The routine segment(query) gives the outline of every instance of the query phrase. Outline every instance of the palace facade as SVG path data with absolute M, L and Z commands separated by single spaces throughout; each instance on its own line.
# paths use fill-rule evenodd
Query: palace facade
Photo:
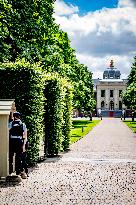
M 102 116 L 109 117 L 120 117 L 122 113 L 122 110 L 126 108 L 122 101 L 122 92 L 126 89 L 127 85 L 127 79 L 121 79 L 121 75 L 120 71 L 116 68 L 114 66 L 113 60 L 111 60 L 110 65 L 103 73 L 103 79 L 93 79 L 95 96 L 96 96 L 96 100 L 97 104 L 96 105 L 96 111 L 98 116 L 98 112 L 101 112 Z

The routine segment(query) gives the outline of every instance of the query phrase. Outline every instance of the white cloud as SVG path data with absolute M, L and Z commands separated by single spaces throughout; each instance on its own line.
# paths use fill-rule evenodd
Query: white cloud
M 62 1 L 58 0 L 55 4 L 55 8 L 60 5 L 61 10 L 69 10 L 69 16 L 63 15 L 63 17 L 61 13 L 55 12 L 55 18 L 57 23 L 60 24 L 60 28 L 68 33 L 72 46 L 76 51 L 79 62 L 83 63 L 88 66 L 89 70 L 90 67 L 95 76 L 99 74 L 98 78 L 100 77 L 107 64 L 112 57 L 115 61 L 118 68 L 122 72 L 122 76 L 127 76 L 129 73 L 131 68 L 131 64 L 136 53 L 135 44 L 136 46 L 136 10 L 135 6 L 136 4 L 134 0 L 120 0 L 117 8 L 109 9 L 105 8 L 101 10 L 93 12 L 89 12 L 83 16 L 79 16 L 77 7 L 73 7 L 69 6 Z M 74 10 L 71 13 L 71 8 Z
M 120 0 L 118 6 L 121 7 L 132 7 L 136 6 L 136 1 L 134 0 Z
M 110 62 L 111 58 L 114 62 L 115 69 L 116 68 L 120 70 L 122 75 L 120 76 L 123 78 L 127 78 L 128 74 L 130 70 L 131 65 L 133 58 L 130 56 L 124 56 L 112 55 L 108 55 L 102 58 L 100 57 L 96 57 L 85 54 L 81 54 L 77 53 L 77 59 L 82 63 L 88 66 L 88 69 L 92 71 L 93 75 L 93 78 L 102 78 L 103 76 L 103 71 L 107 68 L 109 67 Z
M 55 14 L 59 16 L 64 15 L 69 15 L 79 11 L 77 6 L 69 5 L 63 2 L 63 0 L 57 0 L 55 4 Z

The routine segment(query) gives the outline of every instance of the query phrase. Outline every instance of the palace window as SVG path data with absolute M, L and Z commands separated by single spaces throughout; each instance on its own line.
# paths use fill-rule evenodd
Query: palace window
M 119 101 L 119 110 L 122 110 L 122 103 L 123 102 Z
M 110 97 L 113 97 L 114 92 L 112 91 L 114 90 L 110 90 Z
M 105 97 L 105 90 L 101 90 L 101 97 Z
M 101 103 L 101 108 L 103 109 L 105 106 L 105 104 L 103 100 Z
M 122 97 L 122 90 L 119 90 L 119 97 Z

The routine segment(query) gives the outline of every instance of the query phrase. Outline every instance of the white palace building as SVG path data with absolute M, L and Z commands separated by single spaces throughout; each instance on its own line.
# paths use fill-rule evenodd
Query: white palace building
M 111 60 L 109 68 L 105 69 L 103 73 L 103 79 L 93 79 L 95 96 L 96 96 L 96 110 L 98 115 L 98 112 L 101 112 L 102 116 L 109 117 L 120 117 L 123 109 L 126 109 L 125 105 L 122 102 L 122 92 L 126 89 L 127 85 L 127 79 L 120 79 L 121 75 L 120 71 L 116 68 L 114 66 L 113 60 Z

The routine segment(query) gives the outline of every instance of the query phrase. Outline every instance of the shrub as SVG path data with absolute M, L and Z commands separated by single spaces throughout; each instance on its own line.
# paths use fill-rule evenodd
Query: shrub
M 30 164 L 34 164 L 37 162 L 39 155 L 39 145 L 40 141 L 43 137 L 43 133 L 44 125 L 43 121 L 44 105 L 44 94 L 43 89 L 44 87 L 43 74 L 41 70 L 40 65 L 27 63 L 23 61 L 18 61 L 20 62 L 12 63 L 6 63 L 0 64 L 0 80 L 1 84 L 0 95 L 2 99 L 15 99 L 15 104 L 17 109 L 21 114 L 22 121 L 25 122 L 26 125 L 28 129 L 28 139 L 29 137 L 30 146 L 28 150 L 28 163 Z
M 72 90 L 70 85 L 66 79 L 60 77 L 56 74 L 51 74 L 53 75 L 48 75 L 46 76 L 45 85 L 45 95 L 46 99 L 45 112 L 45 131 L 46 147 L 46 151 L 47 155 L 55 155 L 59 153 L 57 152 L 64 150 L 69 147 L 70 136 L 71 120 L 72 99 Z
M 65 89 L 63 90 L 65 90 L 64 95 L 63 111 L 63 126 L 62 130 L 63 140 L 62 142 L 63 150 L 67 150 L 69 148 L 70 142 L 70 133 L 72 126 L 71 113 L 72 115 L 72 101 L 73 97 L 72 88 L 67 82 Z
M 57 74 L 48 74 L 43 71 L 39 64 L 31 64 L 27 62 L 23 61 L 19 61 L 15 63 L 8 63 L 0 64 L 0 80 L 1 84 L 0 95 L 2 99 L 15 99 L 15 104 L 17 109 L 21 114 L 22 121 L 25 122 L 28 129 L 28 136 L 30 144 L 28 151 L 28 161 L 29 165 L 33 165 L 38 161 L 39 157 L 40 142 L 45 138 L 45 151 L 47 155 L 56 155 L 60 151 L 65 150 L 69 147 L 70 139 L 71 118 L 72 102 L 72 87 L 66 79 L 62 78 Z

